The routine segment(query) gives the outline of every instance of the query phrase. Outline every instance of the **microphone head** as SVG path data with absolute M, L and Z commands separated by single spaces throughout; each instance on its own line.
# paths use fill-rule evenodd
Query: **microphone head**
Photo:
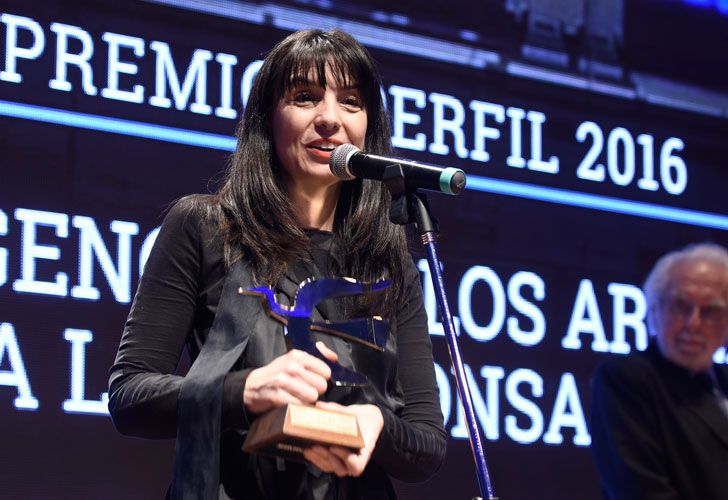
M 343 144 L 338 146 L 333 150 L 329 160 L 329 166 L 331 171 L 335 176 L 344 180 L 351 180 L 356 177 L 352 174 L 348 166 L 349 161 L 352 155 L 359 152 L 361 150 L 352 144 Z

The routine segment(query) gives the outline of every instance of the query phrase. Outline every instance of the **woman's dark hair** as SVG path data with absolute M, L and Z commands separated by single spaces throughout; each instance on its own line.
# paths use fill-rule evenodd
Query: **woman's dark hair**
M 327 73 L 342 85 L 356 87 L 362 97 L 368 120 L 365 141 L 365 151 L 386 155 L 391 153 L 390 130 L 381 95 L 381 81 L 370 55 L 352 36 L 340 31 L 305 30 L 293 33 L 276 45 L 267 56 L 254 81 L 243 117 L 237 131 L 237 147 L 232 159 L 227 178 L 218 194 L 217 220 L 225 240 L 225 260 L 228 265 L 243 257 L 250 263 L 255 279 L 270 284 L 276 283 L 291 263 L 305 258 L 311 242 L 295 219 L 293 206 L 286 193 L 282 168 L 276 156 L 272 130 L 273 113 L 280 99 L 298 84 L 310 80 L 312 75 L 317 84 L 325 88 Z M 382 182 L 358 179 L 342 183 L 333 223 L 334 243 L 341 253 L 341 272 L 360 280 L 371 281 L 390 276 L 393 284 L 384 300 L 376 302 L 392 305 L 397 302 L 389 299 L 400 296 L 405 259 L 409 259 L 403 228 L 388 222 L 390 196 Z M 380 312 L 388 315 L 393 312 L 391 308 Z

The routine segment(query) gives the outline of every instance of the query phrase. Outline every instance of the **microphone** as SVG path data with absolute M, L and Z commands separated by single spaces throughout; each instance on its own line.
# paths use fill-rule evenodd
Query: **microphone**
M 372 154 L 365 153 L 352 144 L 342 144 L 334 149 L 329 160 L 330 171 L 336 176 L 344 180 L 351 180 L 358 177 L 367 179 L 382 180 L 386 167 L 394 165 L 400 165 L 405 175 L 405 182 L 407 186 L 419 188 L 454 195 L 459 194 L 464 188 L 466 184 L 466 175 L 462 170 L 450 167 L 446 168 L 421 164 L 407 160 L 388 158 Z

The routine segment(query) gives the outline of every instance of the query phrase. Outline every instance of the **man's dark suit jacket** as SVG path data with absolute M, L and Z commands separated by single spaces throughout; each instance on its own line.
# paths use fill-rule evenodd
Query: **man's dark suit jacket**
M 654 341 L 646 351 L 607 361 L 598 368 L 592 380 L 592 402 L 590 428 L 593 441 L 593 450 L 605 497 L 616 500 L 711 500 L 728 499 L 728 421 L 712 391 L 712 381 L 706 374 L 696 375 L 664 359 Z M 728 365 L 714 365 L 719 383 L 726 394 L 728 386 Z

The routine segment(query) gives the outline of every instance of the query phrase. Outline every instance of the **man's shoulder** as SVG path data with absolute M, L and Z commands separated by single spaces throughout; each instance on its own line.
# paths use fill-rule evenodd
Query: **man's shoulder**
M 728 387 L 728 365 L 721 363 L 714 363 L 713 366 L 717 376 L 718 376 L 720 381 L 724 384 L 724 386 Z
M 613 356 L 601 363 L 594 372 L 594 381 L 605 380 L 615 382 L 627 382 L 634 383 L 640 380 L 647 382 L 659 376 L 659 367 L 653 352 L 647 351 L 634 351 L 627 355 Z

